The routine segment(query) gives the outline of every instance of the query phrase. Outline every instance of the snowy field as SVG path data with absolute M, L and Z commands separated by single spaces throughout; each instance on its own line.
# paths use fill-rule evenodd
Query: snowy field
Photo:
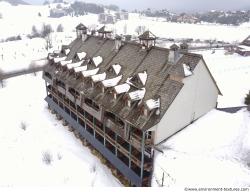
M 55 116 L 49 113 L 44 100 L 45 94 L 44 82 L 39 74 L 38 76 L 28 75 L 6 80 L 4 88 L 0 88 L 0 112 L 1 116 L 0 137 L 0 149 L 2 153 L 0 167 L 0 187 L 20 187 L 25 186 L 44 187 L 77 187 L 82 188 L 88 186 L 122 186 L 119 182 L 101 162 L 91 154 L 88 148 L 82 146 L 79 140 L 56 120 Z M 230 114 L 214 110 L 209 113 L 176 135 L 160 146 L 164 153 L 157 153 L 154 173 L 152 182 L 153 186 L 161 186 L 162 178 L 164 172 L 164 186 L 169 187 L 184 186 L 197 187 L 198 183 L 202 187 L 250 186 L 250 114 L 244 109 L 235 114 Z M 73 29 L 81 22 L 89 27 L 96 27 L 98 15 L 91 14 L 79 17 L 48 18 L 49 10 L 47 6 L 11 6 L 6 3 L 0 2 L 0 10 L 4 17 L 0 21 L 0 39 L 19 34 L 23 36 L 31 33 L 32 26 L 41 27 L 43 23 L 51 24 L 54 30 L 61 23 L 66 32 L 53 34 L 52 38 L 54 49 L 60 49 L 61 44 L 68 44 L 75 36 Z M 231 42 L 240 41 L 249 35 L 250 24 L 244 24 L 238 27 L 209 24 L 179 24 L 166 22 L 162 19 L 141 17 L 135 14 L 130 14 L 130 19 L 126 21 L 120 21 L 108 27 L 114 28 L 116 33 L 136 35 L 135 29 L 139 25 L 144 26 L 159 37 L 176 38 L 213 39 Z M 250 89 L 250 57 L 243 57 L 236 54 L 226 56 L 224 50 L 217 50 L 212 55 L 212 50 L 195 52 L 202 54 L 223 95 L 218 98 L 218 107 L 232 107 L 244 105 L 244 97 Z M 31 39 L 25 39 L 12 42 L 0 43 L 0 69 L 4 71 L 11 71 L 29 67 L 32 60 L 40 59 L 46 57 L 48 52 L 45 48 L 45 41 L 39 38 Z M 43 160 L 45 154 L 50 154 L 52 161 L 48 166 Z M 40 11 L 41 17 L 37 16 Z M 21 20 L 26 22 L 17 22 Z
M 216 50 L 214 54 L 212 54 L 212 49 L 207 51 L 203 51 L 195 52 L 203 55 L 204 59 L 208 66 L 212 74 L 215 79 L 218 86 L 221 91 L 223 96 L 219 96 L 218 101 L 218 107 L 221 108 L 231 107 L 244 106 L 244 99 L 246 95 L 250 89 L 250 57 L 243 57 L 237 54 L 229 55 L 225 55 L 225 50 Z
M 47 110 L 47 106 L 44 100 L 46 94 L 43 79 L 42 81 L 41 72 L 38 76 L 30 75 L 22 76 L 10 79 L 6 81 L 6 87 L 0 89 L 1 122 L 0 131 L 0 149 L 1 153 L 0 174 L 0 187 L 21 187 L 25 186 L 44 187 L 73 187 L 110 186 L 121 186 L 118 180 L 113 177 L 109 169 L 100 162 L 96 157 L 92 155 L 89 149 L 83 146 L 80 141 L 76 139 L 74 135 L 62 126 L 62 122 L 56 120 L 55 115 L 53 115 Z M 46 153 L 51 155 L 51 164 L 46 164 L 43 159 Z
M 154 176 L 154 186 L 158 186 L 158 182 L 161 184 L 163 172 L 165 173 L 165 179 L 164 186 L 172 187 L 176 186 L 191 187 L 250 187 L 250 113 L 244 109 L 235 114 L 230 114 L 214 110 L 171 138 L 166 142 L 160 146 L 164 153 L 158 153 L 156 156 Z

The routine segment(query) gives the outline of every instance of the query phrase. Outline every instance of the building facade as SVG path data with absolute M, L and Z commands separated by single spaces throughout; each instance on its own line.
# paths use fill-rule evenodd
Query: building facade
M 250 56 L 250 36 L 249 36 L 244 40 L 242 41 L 240 45 L 236 47 L 236 53 L 237 53 L 243 56 Z
M 133 186 L 150 186 L 152 177 L 155 146 L 183 128 L 212 109 L 216 106 L 217 97 L 220 92 L 201 55 L 191 54 L 175 45 L 168 49 L 155 46 L 156 37 L 149 30 L 139 36 L 139 43 L 124 41 L 122 37 L 118 36 L 114 39 L 111 38 L 111 31 L 106 31 L 104 26 L 96 33 L 88 34 L 87 29 L 82 23 L 76 27 L 77 37 L 71 44 L 62 47 L 61 53 L 53 53 L 48 55 L 49 64 L 45 67 L 43 75 L 46 85 L 47 95 L 46 100 L 49 106 L 59 116 L 64 119 L 64 123 L 68 125 L 105 157 Z

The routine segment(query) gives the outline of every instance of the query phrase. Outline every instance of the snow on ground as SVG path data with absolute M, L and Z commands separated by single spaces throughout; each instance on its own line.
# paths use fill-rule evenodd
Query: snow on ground
M 116 34 L 129 34 L 138 36 L 135 29 L 139 26 L 143 26 L 153 32 L 157 37 L 174 38 L 210 39 L 214 39 L 228 41 L 228 42 L 241 41 L 249 35 L 249 30 L 250 26 L 247 23 L 240 26 L 230 26 L 214 24 L 194 24 L 176 23 L 166 22 L 164 18 L 156 18 L 141 16 L 135 13 L 129 13 L 129 20 L 121 20 L 114 24 L 107 25 L 107 27 L 113 28 Z M 60 23 L 64 26 L 65 31 L 70 32 L 81 22 L 85 25 L 90 28 L 100 27 L 97 14 L 92 14 L 76 17 L 67 16 L 59 18 L 48 18 L 50 9 L 48 5 L 41 6 L 27 5 L 12 6 L 5 2 L 0 2 L 0 9 L 4 19 L 0 19 L 0 37 L 3 39 L 10 36 L 21 34 L 30 34 L 33 24 L 40 30 L 43 23 L 47 24 L 51 24 L 54 31 Z M 40 12 L 41 16 L 38 16 Z M 24 21 L 26 22 L 19 22 Z
M 249 34 L 249 26 L 245 24 L 241 26 L 230 26 L 214 24 L 194 24 L 176 23 L 166 22 L 160 18 L 153 18 L 141 16 L 137 14 L 131 13 L 128 21 L 124 20 L 119 21 L 115 24 L 116 32 L 123 35 L 125 30 L 127 34 L 134 34 L 136 35 L 135 31 L 138 26 L 145 26 L 146 29 L 148 29 L 158 37 L 173 38 L 189 38 L 205 40 L 206 39 L 212 39 L 223 40 L 228 42 L 241 41 L 246 38 Z
M 40 31 L 43 24 L 50 24 L 55 32 L 58 25 L 62 24 L 65 32 L 72 32 L 79 23 L 81 22 L 90 27 L 94 24 L 98 23 L 98 15 L 94 14 L 90 14 L 82 16 L 76 17 L 67 16 L 59 18 L 52 18 L 48 17 L 50 8 L 49 9 L 47 4 L 46 6 L 24 5 L 12 6 L 5 2 L 0 2 L 0 9 L 3 17 L 0 21 L 0 39 L 4 39 L 11 36 L 15 36 L 21 34 L 31 34 L 32 30 L 32 26 L 34 26 Z M 38 16 L 40 12 L 41 16 Z
M 155 169 L 153 179 L 153 185 L 158 186 L 157 182 L 161 184 L 163 173 L 165 174 L 165 179 L 164 186 L 173 187 L 177 186 L 190 187 L 250 187 L 250 113 L 244 109 L 235 114 L 231 114 L 214 110 L 203 117 L 171 138 L 160 146 L 164 153 L 157 153 L 155 160 Z
M 25 186 L 42 187 L 70 187 L 105 186 L 122 186 L 117 179 L 113 177 L 109 169 L 101 163 L 96 157 L 91 154 L 89 149 L 85 147 L 75 138 L 73 134 L 63 127 L 61 122 L 56 120 L 55 116 L 50 113 L 44 100 L 45 94 L 44 82 L 41 77 L 41 73 L 36 77 L 32 75 L 20 76 L 15 78 L 9 79 L 5 82 L 6 87 L 0 89 L 1 122 L 0 131 L 0 149 L 1 153 L 0 174 L 0 187 L 21 187 Z M 50 154 L 52 160 L 51 164 L 47 164 L 43 161 L 43 157 L 46 153 Z
M 218 101 L 218 107 L 224 108 L 225 107 L 231 107 L 244 106 L 244 99 L 246 95 L 250 89 L 250 57 L 244 57 L 237 54 L 229 55 L 225 55 L 225 50 L 216 50 L 214 54 L 212 54 L 212 50 L 203 51 L 195 52 L 196 53 L 202 54 L 213 76 L 223 95 L 224 96 L 219 96 Z
M 41 38 L 35 38 L 33 39 L 27 39 L 15 41 L 0 43 L 0 69 L 6 72 L 7 71 L 19 70 L 20 69 L 28 68 L 31 63 L 32 60 L 38 60 L 46 57 L 48 53 L 46 49 L 45 48 L 45 40 Z M 39 64 L 43 64 L 42 62 Z

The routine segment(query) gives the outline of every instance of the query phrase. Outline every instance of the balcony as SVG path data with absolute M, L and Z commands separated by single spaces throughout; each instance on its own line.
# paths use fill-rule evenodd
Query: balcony
M 134 133 L 132 133 L 130 137 L 131 144 L 136 148 L 139 150 L 141 150 L 141 148 L 142 136 L 138 135 Z M 145 145 L 151 145 L 153 144 L 153 140 L 151 139 L 145 139 Z
M 83 109 L 98 120 L 100 121 L 102 120 L 101 116 L 102 118 L 102 110 L 100 109 L 95 108 L 85 103 L 84 103 L 81 105 Z
M 72 102 L 75 102 L 75 98 L 73 94 L 72 94 L 68 91 L 67 90 L 66 95 Z
M 58 86 L 58 91 L 64 95 L 66 94 L 66 89 L 60 86 Z
M 108 118 L 106 120 L 106 127 L 110 128 L 110 129 L 122 137 L 126 136 L 124 134 L 124 126 L 119 124 L 120 123 L 115 123 L 115 122 Z
M 45 72 L 43 74 L 43 79 L 47 82 L 52 85 L 53 82 L 52 77 L 49 73 Z

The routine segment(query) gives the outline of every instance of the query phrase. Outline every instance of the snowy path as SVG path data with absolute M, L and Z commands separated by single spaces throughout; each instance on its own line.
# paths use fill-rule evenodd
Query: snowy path
M 45 94 L 44 82 L 41 78 L 41 73 L 37 76 L 29 75 L 13 78 L 6 81 L 6 87 L 0 90 L 0 104 L 1 108 L 0 143 L 1 158 L 0 169 L 0 187 L 8 186 L 12 187 L 27 186 L 33 186 L 38 187 L 42 186 L 62 187 L 75 186 L 79 187 L 96 186 L 121 186 L 118 180 L 113 177 L 109 169 L 102 165 L 98 159 L 91 154 L 89 149 L 81 145 L 80 141 L 76 139 L 72 133 L 62 126 L 60 122 L 56 120 L 55 116 L 49 113 L 44 100 Z M 52 162 L 48 165 L 43 162 L 43 153 L 50 153 Z

